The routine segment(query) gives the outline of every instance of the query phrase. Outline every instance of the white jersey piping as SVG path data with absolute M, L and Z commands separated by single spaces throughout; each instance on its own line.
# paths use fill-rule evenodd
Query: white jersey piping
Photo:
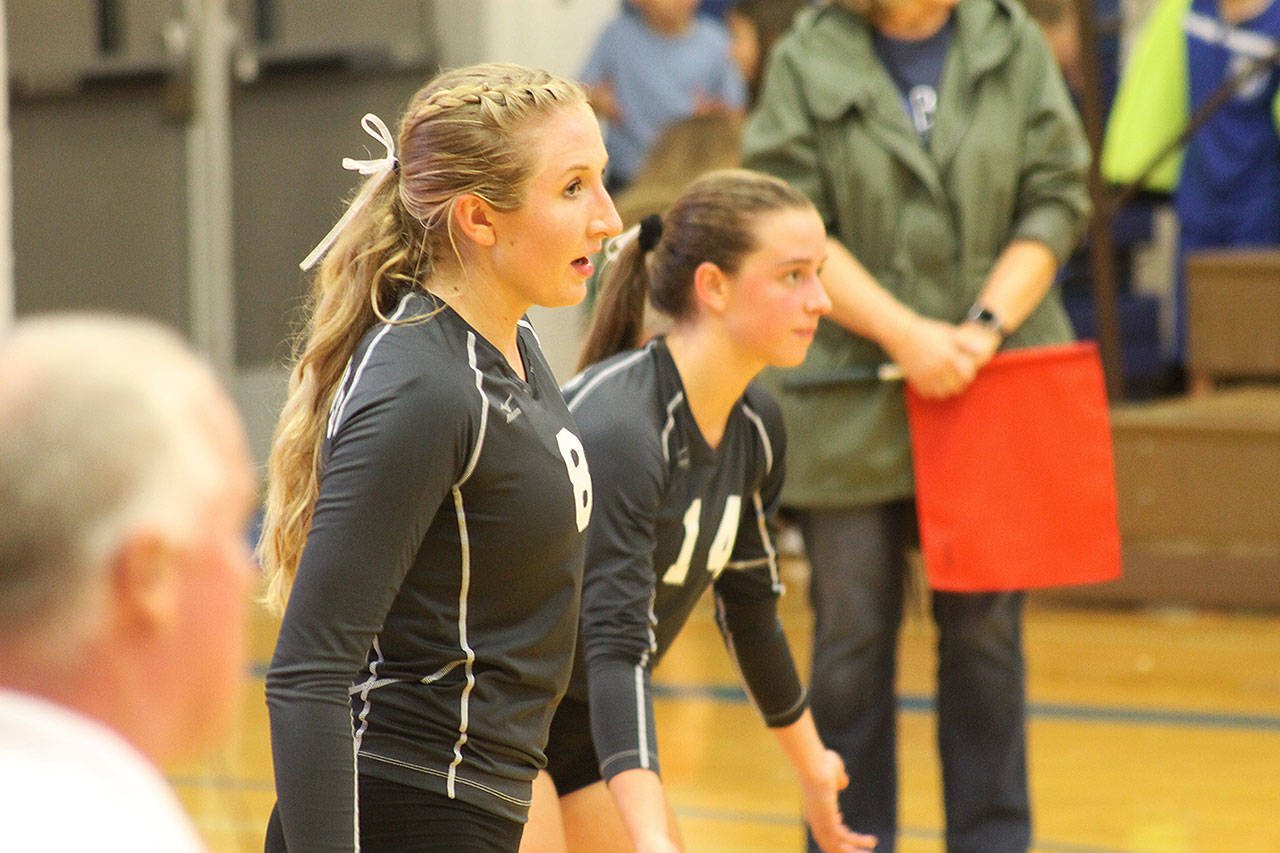
M 760 416 L 749 406 L 744 402 L 741 407 L 743 412 L 755 426 L 759 435 L 764 450 L 766 463 L 766 473 L 771 472 L 774 459 L 773 451 L 767 431 Z
M 402 299 L 389 322 L 385 323 L 373 339 L 366 351 L 352 379 L 350 387 L 339 393 L 340 402 L 335 397 L 335 403 L 331 410 L 330 420 L 326 432 L 326 437 L 330 438 L 335 434 L 345 413 L 345 407 L 355 389 L 370 358 L 376 346 L 405 311 L 408 301 L 414 295 L 408 292 Z M 350 367 L 350 360 L 347 367 L 344 371 L 344 379 Z
M 647 737 L 647 723 L 644 681 L 645 666 L 641 664 L 635 667 L 635 684 L 636 706 L 638 745 L 640 768 L 650 769 L 649 751 Z
M 753 507 L 755 511 L 758 534 L 766 552 L 773 592 L 781 594 L 786 590 L 780 578 L 777 555 L 767 528 L 766 515 L 759 491 L 755 491 L 752 498 Z
M 635 352 L 596 374 L 590 381 L 585 384 L 569 406 L 571 412 L 575 410 L 586 396 L 606 379 L 629 366 L 647 355 L 652 345 L 650 344 L 643 349 Z M 564 390 L 568 392 L 572 391 L 577 385 L 582 383 L 584 374 L 580 375 L 566 384 Z
M 466 682 L 459 702 L 459 734 L 454 746 L 454 757 L 449 766 L 446 784 L 448 797 L 456 799 L 457 768 L 462 760 L 462 747 L 467 743 L 469 723 L 469 698 L 475 683 L 474 668 L 475 654 L 468 641 L 468 601 L 470 578 L 470 552 L 466 513 L 461 488 L 476 468 L 483 448 L 488 422 L 489 403 L 483 389 L 483 372 L 478 368 L 475 333 L 467 331 L 468 363 L 475 375 L 475 384 L 481 400 L 481 417 L 476 445 L 469 461 L 461 476 L 451 489 L 457 514 L 459 537 L 461 547 L 458 630 L 459 634 L 459 646 L 465 657 L 464 669 Z
M 679 390 L 671 399 L 666 406 L 667 418 L 660 435 L 664 461 L 670 464 L 670 455 L 669 444 L 670 436 L 675 426 L 675 411 L 684 399 L 684 392 Z

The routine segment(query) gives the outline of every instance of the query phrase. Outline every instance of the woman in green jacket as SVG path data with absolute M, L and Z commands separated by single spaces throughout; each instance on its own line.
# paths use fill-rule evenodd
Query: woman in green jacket
M 961 394 L 998 348 L 1066 342 L 1072 332 L 1052 283 L 1058 266 L 1078 241 L 1089 207 L 1085 178 L 1090 153 L 1060 74 L 1034 22 L 1013 0 L 838 0 L 804 13 L 772 53 L 760 103 L 745 130 L 744 162 L 792 182 L 813 200 L 833 237 L 823 278 L 834 305 L 801 367 L 773 376 L 794 449 L 783 501 L 797 511 L 812 571 L 811 596 L 815 611 L 812 707 L 822 738 L 859 772 L 840 798 L 846 821 L 881 838 L 879 850 L 893 850 L 896 829 L 895 650 L 901 615 L 907 549 L 918 541 L 902 384 L 867 381 L 880 363 L 895 362 L 915 391 L 938 398 Z M 932 610 L 939 629 L 938 717 L 949 850 L 1022 851 L 1030 845 L 1030 810 L 1025 767 L 1025 683 L 1021 641 L 1021 594 L 934 593 Z

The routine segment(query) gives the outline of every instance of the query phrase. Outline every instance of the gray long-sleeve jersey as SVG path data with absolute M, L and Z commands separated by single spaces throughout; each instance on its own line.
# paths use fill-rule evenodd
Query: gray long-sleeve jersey
M 314 517 L 267 678 L 267 696 L 280 818 L 290 850 L 356 850 L 356 773 L 364 773 L 455 797 L 511 819 L 524 821 L 553 710 L 568 682 L 578 613 L 585 528 L 591 511 L 590 479 L 576 429 L 531 328 L 522 320 L 517 337 L 527 376 L 522 381 L 499 352 L 450 309 L 417 291 L 405 297 L 392 319 L 433 316 L 404 325 L 379 324 L 367 333 L 352 357 L 331 411 L 322 453 L 322 477 Z
M 785 440 L 780 411 L 765 391 L 750 385 L 731 412 L 723 437 L 714 451 L 705 441 L 689 410 L 680 376 L 662 338 L 642 349 L 605 360 L 571 380 L 564 388 L 592 468 L 595 505 L 588 538 L 578 655 L 569 694 L 588 700 L 593 740 L 605 779 L 632 768 L 658 769 L 649 674 L 674 640 L 701 594 L 713 584 L 719 628 L 767 725 L 784 726 L 798 719 L 807 705 L 775 607 L 782 588 L 770 532 L 783 479 Z

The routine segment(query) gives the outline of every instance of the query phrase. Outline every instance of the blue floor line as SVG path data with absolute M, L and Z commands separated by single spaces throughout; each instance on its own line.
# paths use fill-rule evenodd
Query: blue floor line
M 774 812 L 755 812 L 675 807 L 676 814 L 683 818 L 747 824 L 761 824 L 773 826 L 798 826 L 800 821 L 799 815 Z M 274 785 L 269 781 L 257 781 L 226 777 L 178 776 L 169 778 L 170 784 L 178 789 L 193 788 L 266 793 L 274 793 Z M 1035 850 L 1045 853 L 1128 853 L 1116 848 L 1039 840 L 1034 843 Z M 898 829 L 899 837 L 930 841 L 942 841 L 942 833 L 935 829 L 906 826 Z
M 1035 718 L 1202 728 L 1280 731 L 1280 716 L 1273 715 L 1167 710 L 1032 702 L 1028 706 L 1029 714 Z M 700 699 L 735 704 L 749 701 L 742 687 L 727 685 L 700 686 L 655 683 L 652 690 L 655 697 Z M 921 694 L 902 694 L 898 701 L 899 710 L 910 713 L 936 713 L 936 701 L 934 697 Z
M 682 807 L 674 807 L 677 817 L 733 823 L 762 824 L 773 826 L 797 826 L 801 823 L 799 815 L 784 813 L 764 813 Z M 1035 840 L 1033 844 L 1034 849 L 1043 853 L 1129 853 L 1123 849 L 1106 846 L 1084 845 L 1076 843 Z M 929 841 L 942 841 L 943 836 L 940 830 L 921 827 L 899 826 L 898 837 Z
M 1028 707 L 1031 718 L 1156 726 L 1257 731 L 1280 731 L 1280 715 L 1134 708 L 1042 702 L 1031 702 Z M 748 697 L 742 687 L 734 685 L 681 685 L 655 682 L 652 695 L 659 698 L 705 700 L 731 704 L 748 703 Z M 932 696 L 921 694 L 902 694 L 898 700 L 899 710 L 909 713 L 936 713 L 936 699 Z M 268 663 L 259 661 L 251 666 L 251 676 L 259 680 L 265 677 Z

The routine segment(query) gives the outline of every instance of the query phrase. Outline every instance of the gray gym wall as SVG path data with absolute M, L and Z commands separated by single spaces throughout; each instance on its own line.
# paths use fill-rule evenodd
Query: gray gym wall
M 147 314 L 182 330 L 219 363 L 247 419 L 256 458 L 263 463 L 284 390 L 290 335 L 296 328 L 308 280 L 296 265 L 333 223 L 360 177 L 339 167 L 342 157 L 380 156 L 379 146 L 358 126 L 363 113 L 376 112 L 392 125 L 410 94 L 440 66 L 499 59 L 541 65 L 562 74 L 575 74 L 600 26 L 617 7 L 596 0 L 95 0 L 3 0 L 8 35 L 14 267 L 13 306 L 17 315 L 57 309 L 101 309 Z M 229 90 L 228 127 L 210 127 L 215 153 L 220 138 L 229 149 L 226 286 L 204 282 L 212 270 L 192 270 L 192 248 L 210 235 L 192 233 L 191 129 L 202 113 L 200 72 L 182 58 L 181 43 L 193 44 L 198 26 L 212 14 L 229 23 L 232 40 L 224 59 Z M 556 373 L 567 379 L 580 335 L 580 315 L 572 309 L 535 312 L 535 323 Z M 565 28 L 581 35 L 581 43 L 565 48 Z M 217 267 L 219 247 L 213 239 L 211 267 Z M 224 298 L 226 317 L 218 318 L 219 298 Z

